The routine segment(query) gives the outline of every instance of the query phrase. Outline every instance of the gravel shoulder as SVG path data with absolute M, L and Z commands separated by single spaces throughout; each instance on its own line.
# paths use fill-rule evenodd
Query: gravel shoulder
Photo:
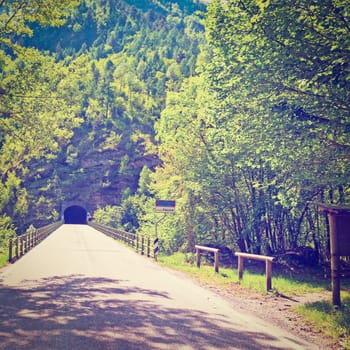
M 228 287 L 224 289 L 217 286 L 213 283 L 203 282 L 196 281 L 203 286 L 209 289 L 224 298 L 237 309 L 245 313 L 252 314 L 259 318 L 267 321 L 289 332 L 296 337 L 312 343 L 318 346 L 320 350 L 339 350 L 343 349 L 339 343 L 326 336 L 322 331 L 318 331 L 299 314 L 295 310 L 298 306 L 319 301 L 327 301 L 331 300 L 331 292 L 325 291 L 308 293 L 304 295 L 290 298 L 282 295 L 267 294 L 263 295 L 253 290 L 248 290 L 240 287 L 237 283 L 233 283 Z M 176 271 L 176 273 L 188 276 L 184 272 Z

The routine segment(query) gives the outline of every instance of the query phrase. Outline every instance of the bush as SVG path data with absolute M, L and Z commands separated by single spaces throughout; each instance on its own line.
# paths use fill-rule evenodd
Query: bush
M 10 217 L 9 217 L 4 214 L 5 215 L 0 216 L 0 251 L 4 251 L 8 247 L 9 239 L 12 238 L 16 237 L 16 231 L 14 226 Z
M 94 220 L 96 220 L 96 222 L 110 227 L 119 228 L 121 219 L 121 208 L 117 206 L 111 206 L 107 205 L 106 207 L 102 208 L 98 208 L 94 213 Z

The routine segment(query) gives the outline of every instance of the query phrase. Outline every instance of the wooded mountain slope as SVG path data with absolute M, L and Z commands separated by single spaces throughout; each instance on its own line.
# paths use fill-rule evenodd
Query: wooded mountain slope
M 344 0 L 295 1 L 292 8 L 285 2 L 253 0 L 211 1 L 207 8 L 202 2 L 184 1 L 178 2 L 152 1 L 84 0 L 78 3 L 61 0 L 53 7 L 38 8 L 39 0 L 12 3 L 5 0 L 0 6 L 1 126 L 1 208 L 3 227 L 7 227 L 11 221 L 22 230 L 31 222 L 39 224 L 60 216 L 62 203 L 78 201 L 92 204 L 96 220 L 153 236 L 155 223 L 154 198 L 174 199 L 177 203 L 176 215 L 167 216 L 159 226 L 161 251 L 170 252 L 180 249 L 190 251 L 197 242 L 257 253 L 282 254 L 287 251 L 306 252 L 308 261 L 323 262 L 329 258 L 329 227 L 327 219 L 312 203 L 321 202 L 349 205 L 349 96 L 349 2 Z

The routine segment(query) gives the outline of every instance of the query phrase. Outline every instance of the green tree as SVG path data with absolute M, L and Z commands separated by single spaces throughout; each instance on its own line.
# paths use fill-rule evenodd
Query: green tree
M 222 110 L 230 121 L 230 128 L 235 148 L 244 150 L 244 154 L 239 160 L 239 164 L 263 170 L 265 181 L 250 178 L 258 196 L 271 192 L 269 202 L 274 201 L 289 211 L 278 220 L 280 228 L 274 233 L 285 248 L 308 242 L 308 232 L 317 225 L 304 218 L 310 214 L 307 205 L 308 201 L 322 199 L 342 203 L 349 202 L 349 103 L 349 72 L 347 48 L 349 44 L 349 4 L 345 1 L 295 1 L 291 9 L 287 2 L 259 1 L 232 1 L 224 2 L 214 1 L 210 4 L 207 19 L 208 39 L 213 51 L 213 60 L 207 68 L 211 87 L 216 94 Z M 272 219 L 276 220 L 276 207 L 267 221 L 269 228 Z M 266 205 L 261 214 L 267 217 Z M 251 209 L 257 208 L 256 203 Z
M 9 0 L 1 0 L 0 5 L 1 10 L 0 17 L 0 43 L 3 45 L 18 49 L 20 48 L 13 40 L 14 35 L 18 38 L 24 35 L 33 35 L 32 23 L 37 23 L 42 26 L 59 26 L 65 23 L 67 17 L 70 13 L 70 11 L 80 3 L 80 0 L 32 0 L 28 1 L 22 0 L 17 0 L 13 1 Z
M 44 158 L 50 159 L 72 135 L 72 129 L 79 125 L 80 119 L 76 117 L 77 109 L 73 107 L 75 101 L 72 97 L 72 88 L 67 89 L 66 81 L 71 78 L 68 68 L 55 63 L 54 58 L 43 55 L 37 50 L 20 46 L 18 41 L 22 35 L 32 35 L 31 23 L 37 23 L 44 26 L 49 25 L 61 25 L 72 7 L 77 5 L 78 1 L 4 1 L 0 2 L 1 9 L 0 16 L 0 121 L 0 212 L 11 216 L 24 215 L 27 209 L 26 191 L 22 186 L 22 181 L 27 174 L 29 165 L 32 160 Z
M 348 16 L 349 2 L 319 1 L 312 3 L 301 0 L 295 2 L 292 9 L 286 2 L 240 1 L 229 1 L 223 4 L 216 0 L 209 6 L 208 21 L 208 37 L 214 51 L 214 61 L 210 67 L 212 85 L 221 97 L 234 107 L 234 118 L 239 120 L 253 137 L 255 151 L 264 153 L 270 159 L 271 165 L 281 171 L 281 178 L 289 177 L 286 175 L 294 172 L 293 181 L 305 182 L 312 177 L 316 187 L 325 184 L 340 186 L 348 183 L 349 159 L 348 155 L 350 143 L 348 130 L 349 116 L 349 73 L 347 48 L 349 44 Z
M 274 253 L 309 245 L 326 258 L 326 223 L 318 221 L 320 216 L 309 208 L 309 201 L 324 199 L 345 204 L 349 197 L 348 68 L 346 64 L 334 66 L 333 62 L 347 62 L 346 49 L 349 38 L 347 34 L 347 3 L 297 1 L 292 9 L 286 2 L 234 1 L 213 1 L 209 7 L 207 23 L 210 59 L 204 59 L 200 77 L 185 82 L 180 89 L 168 93 L 166 107 L 156 125 L 159 154 L 163 162 L 154 175 L 154 191 L 156 195 L 176 198 L 181 209 L 177 221 L 183 223 L 182 232 L 190 249 L 194 241 L 223 243 L 238 249 L 258 253 Z
M 110 227 L 119 228 L 121 227 L 121 221 L 122 215 L 121 208 L 116 206 L 111 206 L 107 205 L 106 207 L 95 210 L 93 216 L 94 218 L 97 222 Z

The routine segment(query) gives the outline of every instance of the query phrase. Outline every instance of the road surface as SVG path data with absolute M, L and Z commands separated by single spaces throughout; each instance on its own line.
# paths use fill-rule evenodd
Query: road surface
M 15 263 L 0 270 L 0 349 L 52 350 L 59 349 L 71 350 L 178 349 L 226 349 L 300 349 L 304 350 L 318 349 L 314 345 L 308 344 L 289 333 L 250 315 L 242 314 L 221 297 L 198 285 L 190 279 L 160 267 L 155 261 L 139 255 L 108 237 L 86 225 L 63 225 L 45 240 Z

